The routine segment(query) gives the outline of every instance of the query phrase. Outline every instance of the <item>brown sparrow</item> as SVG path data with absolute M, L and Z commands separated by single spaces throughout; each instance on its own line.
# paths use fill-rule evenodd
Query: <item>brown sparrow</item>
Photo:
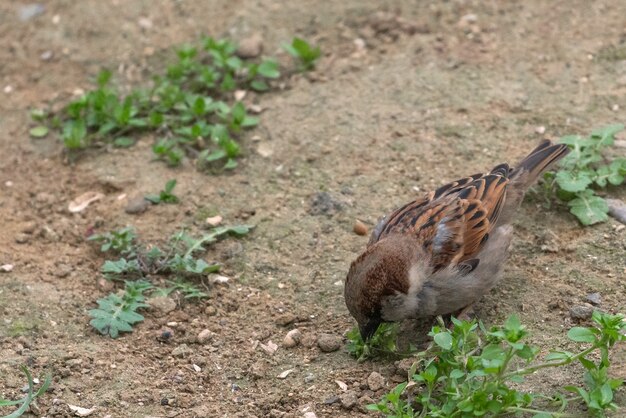
M 380 323 L 423 318 L 452 313 L 470 305 L 491 289 L 500 279 L 513 233 L 512 219 L 528 188 L 542 172 L 568 153 L 568 146 L 544 140 L 514 168 L 505 163 L 497 166 L 488 173 L 475 175 L 449 183 L 399 208 L 381 220 L 375 228 L 364 252 L 351 264 L 345 283 L 345 299 L 349 312 L 357 320 L 362 338 L 367 341 L 376 331 Z

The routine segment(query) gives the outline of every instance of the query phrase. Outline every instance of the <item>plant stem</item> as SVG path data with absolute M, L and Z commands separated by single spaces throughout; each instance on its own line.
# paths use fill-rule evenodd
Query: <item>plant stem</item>
M 532 373 L 540 369 L 552 367 L 557 367 L 569 364 L 590 353 L 597 349 L 598 347 L 597 343 L 591 347 L 573 356 L 561 361 L 555 362 L 550 362 L 540 363 L 535 365 L 509 372 L 503 375 L 503 378 L 506 379 L 516 375 L 524 375 Z
M 529 408 L 511 406 L 506 408 L 507 412 L 526 412 L 536 414 L 550 414 L 552 417 L 557 418 L 574 417 L 575 415 L 565 413 L 551 412 L 540 410 Z

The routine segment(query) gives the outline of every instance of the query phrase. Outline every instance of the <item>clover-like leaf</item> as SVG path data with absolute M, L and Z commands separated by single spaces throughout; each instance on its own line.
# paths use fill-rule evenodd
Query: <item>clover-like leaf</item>
M 568 202 L 568 206 L 570 207 L 570 212 L 576 216 L 583 225 L 592 225 L 601 222 L 606 221 L 608 217 L 608 205 L 604 199 L 594 194 L 592 190 L 587 189 L 577 194 L 576 198 Z

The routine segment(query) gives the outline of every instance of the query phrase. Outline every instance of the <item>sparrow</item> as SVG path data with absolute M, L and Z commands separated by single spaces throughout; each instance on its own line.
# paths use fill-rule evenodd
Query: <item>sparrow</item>
M 470 306 L 491 289 L 501 278 L 513 233 L 512 221 L 525 193 L 542 172 L 566 155 L 570 149 L 564 144 L 555 144 L 545 139 L 513 168 L 505 163 L 496 166 L 489 173 L 473 175 L 447 184 L 397 209 L 381 220 L 374 229 L 364 252 L 351 263 L 345 283 L 344 294 L 348 311 L 356 319 L 363 341 L 369 340 L 382 322 L 394 322 L 406 319 L 422 319 L 456 312 Z

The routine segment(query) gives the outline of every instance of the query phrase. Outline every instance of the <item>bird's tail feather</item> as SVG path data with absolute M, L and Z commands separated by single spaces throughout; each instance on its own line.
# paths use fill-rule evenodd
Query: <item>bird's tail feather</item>
M 514 179 L 518 178 L 528 188 L 539 176 L 543 172 L 549 168 L 555 163 L 566 155 L 569 151 L 568 145 L 562 144 L 554 144 L 548 140 L 543 140 L 533 151 L 516 165 L 510 177 Z

